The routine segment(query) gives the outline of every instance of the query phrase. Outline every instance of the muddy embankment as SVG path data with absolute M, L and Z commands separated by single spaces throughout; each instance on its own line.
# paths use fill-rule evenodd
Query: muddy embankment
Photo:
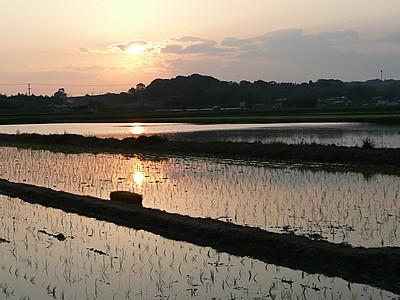
M 240 256 L 249 256 L 267 262 L 294 269 L 299 269 L 309 273 L 319 273 L 327 275 L 340 277 L 351 282 L 365 283 L 400 294 L 400 248 L 354 248 L 348 245 L 336 244 L 295 235 L 271 233 L 260 229 L 236 225 L 208 218 L 195 218 L 124 203 L 107 201 L 87 196 L 81 196 L 26 184 L 14 183 L 0 179 L 0 193 L 11 196 L 18 197 L 30 203 L 35 203 L 94 218 L 137 229 L 142 229 L 171 239 L 180 240 L 203 246 L 208 246 L 217 250 Z
M 80 152 L 91 152 L 106 151 L 122 153 L 132 153 L 144 151 L 149 151 L 157 153 L 176 153 L 206 155 L 218 155 L 230 157 L 237 157 L 284 161 L 330 163 L 328 164 L 348 164 L 358 167 L 362 167 L 384 169 L 384 172 L 397 173 L 400 166 L 400 149 L 385 149 L 373 148 L 371 144 L 367 147 L 345 147 L 330 145 L 307 144 L 291 145 L 280 143 L 263 144 L 259 143 L 209 142 L 177 141 L 170 141 L 158 136 L 131 138 L 127 138 L 120 140 L 109 138 L 86 137 L 73 134 L 56 134 L 50 135 L 28 134 L 0 134 L 0 144 L 5 145 L 35 147 L 59 151 L 63 148 Z

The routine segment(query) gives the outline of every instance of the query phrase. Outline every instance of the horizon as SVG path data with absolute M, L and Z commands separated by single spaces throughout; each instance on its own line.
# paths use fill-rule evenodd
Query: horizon
M 104 0 L 94 2 L 71 0 L 68 5 L 48 0 L 42 0 L 33 5 L 26 0 L 4 4 L 0 15 L 0 25 L 5 29 L 0 55 L 3 59 L 0 68 L 0 93 L 10 95 L 28 92 L 28 83 L 34 95 L 51 95 L 63 86 L 73 96 L 89 94 L 120 93 L 141 82 L 147 85 L 153 80 L 159 78 L 173 78 L 179 75 L 186 76 L 195 73 L 206 74 L 224 81 L 238 82 L 245 80 L 253 82 L 257 80 L 296 83 L 315 81 L 321 78 L 333 78 L 347 82 L 379 79 L 383 69 L 383 78 L 400 79 L 400 23 L 396 12 L 400 11 L 400 1 L 386 0 L 379 2 L 355 0 L 350 3 L 343 0 L 322 4 L 318 1 L 308 0 L 299 3 L 294 0 L 288 0 L 283 3 L 273 1 L 255 0 L 245 6 L 237 0 L 230 1 L 222 0 L 216 3 L 210 1 L 182 3 L 178 0 L 172 0 L 167 3 L 157 0 L 152 0 L 140 5 L 119 0 L 111 2 Z
M 29 91 L 31 96 L 53 96 L 54 93 L 58 91 L 59 88 L 64 88 L 66 93 L 68 97 L 83 97 L 87 95 L 92 96 L 99 96 L 107 94 L 116 94 L 127 93 L 131 87 L 136 87 L 136 84 L 128 85 L 130 84 L 123 85 L 128 87 L 126 89 L 122 89 L 119 91 L 109 91 L 94 93 L 89 93 L 74 95 L 68 92 L 68 87 L 72 87 L 76 86 L 81 87 L 83 86 L 79 84 L 62 85 L 56 84 L 35 83 L 26 84 L 20 83 L 22 84 L 9 84 L 12 86 L 23 86 L 25 89 L 25 91 L 16 93 L 14 94 L 9 94 L 0 92 L 0 95 L 4 95 L 8 97 L 13 96 L 17 96 L 18 94 L 24 95 L 28 95 Z M 384 79 L 377 78 L 373 78 L 361 81 L 357 80 L 346 81 L 336 78 L 320 78 L 316 80 L 309 80 L 301 82 L 282 81 L 280 82 L 273 80 L 266 81 L 266 80 L 259 79 L 251 81 L 244 79 L 237 81 L 229 81 L 220 79 L 213 76 L 204 74 L 193 73 L 188 75 L 178 75 L 174 77 L 168 78 L 155 78 L 145 85 L 146 89 L 150 83 L 156 80 L 167 80 L 174 79 L 180 76 L 185 77 L 189 77 L 193 75 L 198 75 L 206 77 L 212 77 L 222 82 L 234 82 L 239 84 L 242 81 L 247 81 L 253 83 L 260 80 L 268 83 L 271 82 L 275 82 L 278 84 L 290 83 L 295 84 L 301 84 L 306 83 L 307 85 L 311 81 L 314 83 L 320 80 L 336 80 L 341 81 L 345 83 L 349 83 L 364 82 L 373 81 L 377 80 L 382 82 L 396 80 L 400 80 L 400 79 L 388 78 Z M 47 94 L 37 94 L 34 92 L 35 88 L 35 85 L 40 86 L 50 86 L 54 87 L 54 92 Z M 101 86 L 95 84 L 93 85 L 87 85 L 86 87 L 90 88 L 97 87 Z M 103 87 L 107 86 L 111 86 L 116 87 L 121 85 L 101 85 Z M 9 85 L 0 83 L 0 88 Z

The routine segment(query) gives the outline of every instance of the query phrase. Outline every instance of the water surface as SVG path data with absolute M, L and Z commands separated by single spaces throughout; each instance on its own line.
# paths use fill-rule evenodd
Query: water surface
M 147 157 L 106 154 L 66 154 L 4 147 L 0 147 L 0 177 L 11 181 L 28 183 L 74 193 L 109 199 L 110 191 L 121 190 L 133 191 L 143 194 L 144 206 L 197 217 L 209 217 L 242 225 L 252 226 L 276 232 L 290 232 L 301 235 L 312 236 L 319 235 L 323 238 L 336 243 L 349 243 L 355 246 L 377 247 L 384 246 L 400 246 L 400 204 L 398 200 L 400 195 L 399 176 L 381 175 L 366 177 L 362 173 L 348 172 L 340 172 L 336 173 L 313 170 L 302 170 L 289 165 L 276 167 L 266 163 L 235 160 L 207 159 L 184 157 Z
M 313 275 L 266 263 L 246 257 L 239 257 L 217 252 L 213 249 L 171 240 L 143 231 L 139 231 L 37 205 L 30 204 L 18 199 L 0 195 L 0 236 L 3 240 L 0 244 L 0 298 L 5 299 L 177 299 L 197 298 L 202 299 L 389 299 L 395 299 L 395 294 L 365 285 L 351 283 L 338 278 L 332 278 L 317 274 Z M 61 242 L 50 234 L 63 233 L 67 238 Z
M 219 124 L 205 125 L 180 123 L 64 123 L 62 124 L 0 125 L 0 133 L 29 133 L 52 134 L 74 133 L 89 136 L 122 138 L 129 137 L 136 137 L 140 135 L 162 135 L 174 140 L 217 141 L 250 142 L 260 141 L 264 143 L 275 142 L 282 142 L 292 144 L 304 143 L 333 144 L 341 146 L 361 146 L 368 137 L 377 147 L 383 147 L 396 148 L 400 147 L 400 126 L 390 127 L 361 123 L 288 123 L 266 124 Z

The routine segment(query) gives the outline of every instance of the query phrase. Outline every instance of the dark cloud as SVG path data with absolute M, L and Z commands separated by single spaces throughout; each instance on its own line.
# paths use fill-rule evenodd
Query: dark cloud
M 221 43 L 221 45 L 231 47 L 236 47 L 241 46 L 245 44 L 247 44 L 253 40 L 251 39 L 241 39 L 229 37 L 229 38 L 224 39 Z
M 331 77 L 351 80 L 373 78 L 376 70 L 385 69 L 387 74 L 398 74 L 394 66 L 400 61 L 400 52 L 391 47 L 385 46 L 384 42 L 400 43 L 400 31 L 378 40 L 372 40 L 361 37 L 358 32 L 351 30 L 323 32 L 306 34 L 300 29 L 288 29 L 271 32 L 258 36 L 242 39 L 231 37 L 224 39 L 220 44 L 234 49 L 233 53 L 225 60 L 229 66 L 230 74 L 235 74 L 239 72 L 248 72 L 248 78 L 265 78 L 293 80 L 322 78 Z
M 285 30 L 280 30 L 267 33 L 261 36 L 255 38 L 255 40 L 264 41 L 281 40 L 292 40 L 298 38 L 302 36 L 302 30 L 300 29 L 287 29 Z
M 170 40 L 174 42 L 183 43 L 189 43 L 187 42 L 195 43 L 199 42 L 204 43 L 215 43 L 215 42 L 211 40 L 205 39 L 198 37 L 188 36 L 184 36 L 186 37 L 176 38 L 171 38 Z
M 394 43 L 400 43 L 400 32 L 398 32 L 388 35 L 381 39 L 382 41 Z
M 203 39 L 198 37 L 187 36 L 180 38 L 172 38 L 167 41 L 167 45 L 160 49 L 162 53 L 185 54 L 202 54 L 212 56 L 216 56 L 221 55 L 225 53 L 233 51 L 233 48 L 227 48 L 217 47 L 217 42 L 212 40 Z
M 311 35 L 308 35 L 312 38 L 314 38 L 320 40 L 340 41 L 349 40 L 357 40 L 359 39 L 359 35 L 356 31 L 350 30 L 344 30 L 346 31 L 327 32 L 323 32 Z
M 359 40 L 359 36 L 357 32 L 351 30 L 331 32 L 324 32 L 305 35 L 301 29 L 286 29 L 267 33 L 263 35 L 245 39 L 227 38 L 221 43 L 224 45 L 234 47 L 238 58 L 250 61 L 263 59 L 264 60 L 296 64 L 309 63 L 313 64 L 318 63 L 328 63 L 334 60 L 338 59 L 346 53 L 346 47 L 354 45 Z
M 162 52 L 165 53 L 182 53 L 183 49 L 184 48 L 180 45 L 176 45 L 176 44 L 174 45 L 166 45 L 163 49 L 162 47 Z
M 89 48 L 85 46 L 84 47 L 80 47 L 78 50 L 81 52 L 86 54 L 90 52 Z
M 314 34 L 304 35 L 302 29 L 289 29 L 285 30 L 281 30 L 267 33 L 263 35 L 246 39 L 239 39 L 230 37 L 223 40 L 221 44 L 227 46 L 238 48 L 240 50 L 246 50 L 253 51 L 257 48 L 264 52 L 270 48 L 274 49 L 292 47 L 306 47 L 314 45 L 327 45 L 331 43 L 336 43 L 338 44 L 344 42 L 355 41 L 359 39 L 359 36 L 357 32 L 351 30 L 331 32 L 323 32 Z

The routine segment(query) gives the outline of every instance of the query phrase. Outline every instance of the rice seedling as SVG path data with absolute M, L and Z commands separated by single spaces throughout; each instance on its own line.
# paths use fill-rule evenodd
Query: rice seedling
M 14 243 L 0 245 L 2 260 L 1 273 L 13 287 L 19 286 L 15 295 L 31 295 L 40 298 L 48 289 L 36 287 L 45 286 L 58 297 L 73 298 L 125 299 L 126 295 L 122 287 L 130 287 L 129 297 L 149 298 L 153 295 L 162 294 L 166 297 L 179 298 L 192 293 L 201 297 L 255 298 L 259 295 L 278 298 L 302 295 L 318 298 L 323 292 L 326 299 L 340 292 L 349 299 L 350 293 L 379 296 L 380 291 L 372 288 L 353 284 L 350 292 L 339 279 L 328 279 L 266 264 L 251 259 L 232 256 L 180 242 L 174 242 L 149 234 L 98 221 L 28 204 L 13 198 L 1 197 L 0 212 L 3 217 L 0 223 L 0 235 Z M 57 173 L 46 171 L 49 185 L 75 192 L 107 196 L 117 185 L 118 177 L 128 178 L 118 185 L 129 190 L 140 188 L 144 197 L 143 206 L 157 203 L 157 208 L 197 216 L 212 217 L 225 216 L 233 221 L 280 232 L 284 225 L 296 230 L 296 234 L 317 233 L 336 241 L 343 239 L 352 242 L 362 236 L 370 246 L 376 241 L 376 229 L 380 228 L 385 244 L 396 245 L 399 235 L 397 222 L 400 216 L 399 204 L 393 199 L 400 189 L 392 186 L 397 178 L 389 176 L 376 176 L 366 183 L 361 175 L 351 173 L 301 172 L 292 168 L 288 174 L 282 169 L 272 169 L 262 165 L 250 165 L 239 162 L 212 160 L 172 158 L 159 162 L 146 162 L 133 157 L 129 160 L 122 160 L 120 155 L 89 156 L 84 154 L 59 156 L 53 153 L 36 151 L 16 153 L 9 149 L 0 148 L 0 159 L 6 162 L 10 159 L 4 153 L 16 155 L 30 164 L 30 173 L 20 164 L 9 169 L 7 174 L 12 173 L 12 169 L 21 171 L 28 182 L 46 185 L 38 171 L 50 167 L 48 159 L 56 164 Z M 42 228 L 51 233 L 61 232 L 75 238 L 60 242 L 52 237 L 40 235 L 36 231 Z M 130 182 L 127 173 L 145 169 L 149 177 L 145 177 L 140 183 Z M 291 278 L 290 288 L 278 288 L 274 277 Z M 105 255 L 86 250 L 88 248 L 104 250 Z M 79 182 L 91 182 L 95 186 L 81 186 Z M 32 281 L 29 290 L 23 286 L 27 281 Z M 23 179 L 16 171 L 11 177 Z M 242 172 L 243 178 L 237 177 L 238 170 Z M 361 231 L 358 224 L 362 224 L 366 231 Z M 148 182 L 159 180 L 157 186 Z M 390 297 L 390 293 L 383 291 L 384 296 Z M 80 171 L 82 166 L 86 168 L 85 173 Z M 114 181 L 105 181 L 108 177 Z M 330 234 L 333 227 L 335 234 Z M 170 180 L 160 180 L 166 177 Z

